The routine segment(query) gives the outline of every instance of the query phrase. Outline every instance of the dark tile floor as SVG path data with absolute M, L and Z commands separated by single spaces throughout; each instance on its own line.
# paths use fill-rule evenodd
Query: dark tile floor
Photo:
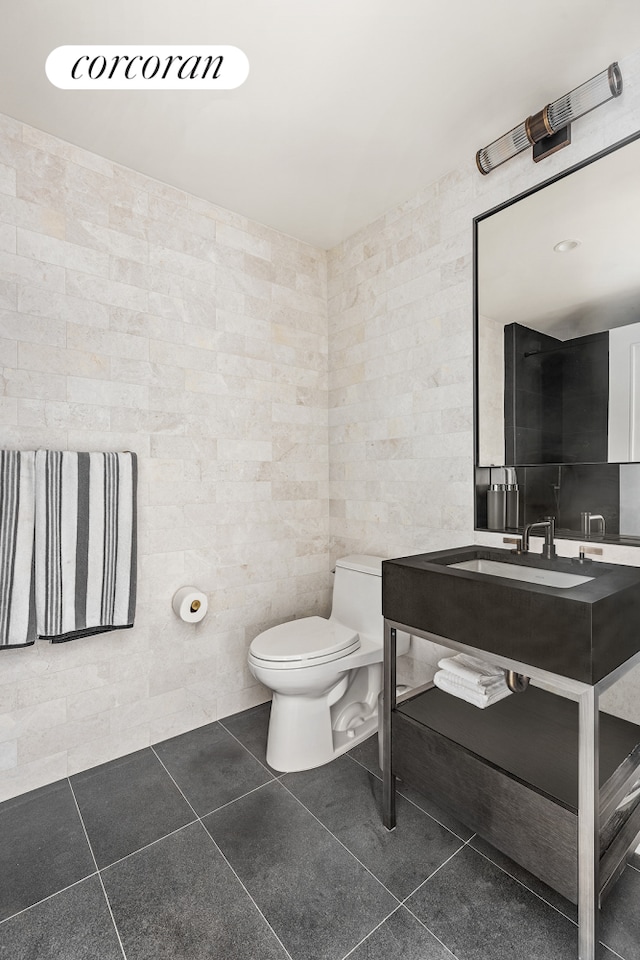
M 576 909 L 416 792 L 404 791 L 398 799 L 398 828 L 390 835 L 380 825 L 381 790 L 375 737 L 323 768 L 278 776 L 265 765 L 267 704 L 93 769 L 0 805 L 0 959 L 7 960 L 319 960 L 575 960 L 577 953 Z M 602 912 L 602 960 L 640 960 L 640 861 L 635 858 L 607 901 Z

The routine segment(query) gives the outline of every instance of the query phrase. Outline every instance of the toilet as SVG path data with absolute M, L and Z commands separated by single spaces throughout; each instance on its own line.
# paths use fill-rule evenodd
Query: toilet
M 279 771 L 290 772 L 310 769 L 326 763 L 350 749 L 377 730 L 377 699 L 382 688 L 383 622 L 381 607 L 381 557 L 353 554 L 336 562 L 332 607 L 329 619 L 313 616 L 284 623 L 260 633 L 251 644 L 247 663 L 254 677 L 272 691 L 272 700 L 266 758 L 270 766 Z M 397 632 L 397 655 L 408 653 L 410 640 L 409 634 Z

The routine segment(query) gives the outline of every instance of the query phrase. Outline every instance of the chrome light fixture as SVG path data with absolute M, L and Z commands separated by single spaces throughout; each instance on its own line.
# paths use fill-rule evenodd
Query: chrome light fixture
M 623 83 L 618 63 L 614 62 L 608 68 L 573 90 L 544 107 L 540 112 L 530 117 L 510 131 L 476 153 L 476 162 L 479 170 L 484 176 L 506 161 L 529 147 L 533 146 L 533 160 L 537 162 L 571 142 L 570 128 L 573 121 L 622 93 Z

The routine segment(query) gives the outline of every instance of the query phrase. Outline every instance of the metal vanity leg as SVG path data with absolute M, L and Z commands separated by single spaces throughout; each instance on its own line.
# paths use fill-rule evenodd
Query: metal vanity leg
M 378 735 L 382 736 L 383 770 L 383 824 L 389 831 L 396 827 L 396 812 L 395 779 L 392 770 L 391 723 L 396 700 L 396 631 L 385 618 L 384 625 L 383 707 L 382 729 Z
M 579 782 L 578 811 L 578 882 L 579 960 L 594 960 L 597 956 L 599 936 L 599 861 L 600 850 L 599 829 L 599 714 L 598 707 L 599 697 L 596 687 L 589 687 L 579 698 Z

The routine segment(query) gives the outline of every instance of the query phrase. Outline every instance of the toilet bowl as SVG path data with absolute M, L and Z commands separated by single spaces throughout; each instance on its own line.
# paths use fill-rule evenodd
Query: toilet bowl
M 267 762 L 276 770 L 290 772 L 314 768 L 330 761 L 373 733 L 377 728 L 377 699 L 382 688 L 383 620 L 381 609 L 381 557 L 351 555 L 336 562 L 331 616 L 327 619 L 315 616 L 283 623 L 259 634 L 251 643 L 248 662 L 252 675 L 272 691 L 272 699 L 267 748 Z M 408 634 L 397 631 L 397 655 L 408 652 L 410 639 Z

